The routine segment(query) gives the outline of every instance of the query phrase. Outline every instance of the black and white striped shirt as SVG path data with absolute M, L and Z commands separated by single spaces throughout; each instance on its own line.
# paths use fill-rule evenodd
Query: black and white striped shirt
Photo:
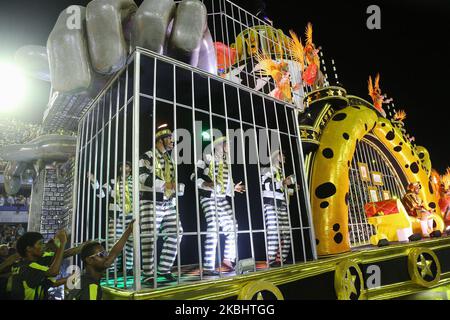
M 224 158 L 222 161 L 223 165 L 222 173 L 222 177 L 220 180 L 219 170 L 220 172 L 220 159 L 215 158 L 213 163 L 213 157 L 210 155 L 206 155 L 205 160 L 201 160 L 197 161 L 196 169 L 197 171 L 197 179 L 196 183 L 198 187 L 200 196 L 208 197 L 212 197 L 215 195 L 218 197 L 233 196 L 233 191 L 234 187 L 233 182 L 231 176 L 229 172 L 229 166 Z M 203 187 L 203 182 L 213 182 L 211 176 L 215 178 L 215 184 L 216 192 L 214 195 L 214 190 L 207 188 Z M 191 180 L 195 182 L 195 175 L 194 172 L 191 176 Z M 214 174 L 210 171 L 213 169 L 214 165 Z
M 280 168 L 271 167 L 262 167 L 261 170 L 261 182 L 262 186 L 263 198 L 275 199 L 282 200 L 286 200 L 285 188 L 283 185 L 283 181 L 285 178 Z
M 155 171 L 153 167 L 153 159 L 154 151 L 150 150 L 143 154 L 143 155 L 139 161 L 139 169 L 140 191 L 143 192 L 142 200 L 151 200 L 153 195 L 153 172 L 155 172 L 155 188 L 156 196 L 158 201 L 167 200 L 164 196 L 165 188 L 165 178 L 166 162 L 165 158 L 167 157 L 170 168 L 170 181 L 175 182 L 174 164 L 171 155 L 167 153 L 163 154 L 157 148 L 155 152 L 156 157 L 155 162 Z
M 107 194 L 115 200 L 118 211 L 122 211 L 122 207 L 123 199 L 125 199 L 124 188 L 124 183 L 122 183 L 122 177 L 118 177 L 118 187 L 114 179 L 110 179 L 110 182 L 102 185 L 102 188 L 99 187 L 99 182 L 95 180 L 95 183 L 92 183 L 92 187 L 96 190 L 96 195 L 100 198 L 105 198 Z M 132 175 L 125 178 L 125 182 L 128 187 L 129 195 L 132 204 L 133 196 L 133 182 Z M 110 204 L 110 210 L 114 210 L 114 200 Z

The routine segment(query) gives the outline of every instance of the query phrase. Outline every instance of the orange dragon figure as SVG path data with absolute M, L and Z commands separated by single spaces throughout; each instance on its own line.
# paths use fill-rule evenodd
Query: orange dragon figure
M 391 99 L 387 99 L 386 95 L 382 95 L 381 90 L 379 86 L 380 75 L 378 73 L 375 79 L 375 85 L 373 85 L 371 76 L 369 76 L 368 84 L 369 96 L 372 98 L 375 109 L 379 111 L 386 118 L 386 114 L 382 107 L 383 102 L 384 103 L 389 103 L 393 100 Z
M 315 89 L 323 86 L 324 80 L 323 75 L 320 70 L 320 60 L 318 54 L 319 50 L 315 46 L 313 42 L 312 35 L 313 33 L 312 24 L 308 22 L 305 33 L 306 41 L 305 46 L 302 45 L 301 41 L 295 33 L 291 30 L 289 31 L 292 39 L 289 44 L 289 48 L 294 60 L 300 64 L 302 72 L 302 79 L 304 83 L 311 86 Z
M 288 63 L 282 60 L 279 62 L 274 61 L 268 56 L 258 53 L 254 55 L 258 63 L 254 70 L 255 71 L 261 70 L 261 76 L 271 76 L 275 83 L 275 89 L 269 94 L 277 99 L 292 103 L 292 90 L 298 90 L 300 85 L 294 85 L 291 89 L 291 79 L 288 67 Z

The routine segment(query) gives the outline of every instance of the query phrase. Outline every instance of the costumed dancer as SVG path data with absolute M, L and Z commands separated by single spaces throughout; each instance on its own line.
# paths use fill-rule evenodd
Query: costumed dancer
M 88 177 L 92 186 L 97 191 L 97 197 L 104 198 L 108 195 L 113 199 L 109 204 L 109 209 L 112 214 L 108 222 L 108 237 L 110 240 L 107 245 L 109 251 L 117 239 L 121 237 L 124 231 L 133 219 L 132 204 L 133 194 L 132 166 L 131 162 L 126 161 L 124 166 L 122 162 L 118 164 L 117 181 L 111 178 L 109 183 L 105 183 L 100 189 L 99 183 L 95 178 L 93 174 L 88 174 Z M 126 268 L 128 272 L 131 272 L 133 268 L 133 240 L 131 236 L 127 241 L 125 248 L 126 258 Z M 115 229 L 114 227 L 114 212 L 118 212 L 116 219 Z M 124 173 L 123 171 L 123 167 L 125 167 Z
M 422 185 L 418 182 L 414 183 L 409 183 L 406 194 L 402 197 L 402 202 L 405 208 L 409 215 L 419 218 L 421 226 L 422 232 L 423 237 L 429 237 L 431 232 L 433 231 L 433 219 L 430 219 L 431 212 L 424 207 L 422 199 L 418 195 Z
M 294 189 L 288 187 L 296 184 L 296 180 L 294 175 L 284 177 L 282 170 L 282 165 L 285 161 L 285 156 L 278 150 L 271 154 L 272 166 L 261 168 L 261 178 L 266 230 L 266 244 L 268 256 L 268 262 L 270 267 L 277 267 L 281 266 L 281 261 L 285 262 L 291 247 L 291 240 L 289 222 L 289 218 L 287 209 L 288 203 L 287 197 L 293 194 Z
M 204 160 L 199 160 L 196 165 L 197 175 L 197 182 L 195 179 L 195 174 L 191 174 L 191 180 L 196 182 L 198 188 L 201 208 L 206 220 L 207 226 L 207 231 L 206 240 L 204 245 L 205 251 L 203 259 L 203 275 L 208 276 L 220 275 L 215 269 L 216 251 L 218 240 L 218 231 L 219 227 L 224 233 L 225 239 L 224 257 L 222 263 L 229 271 L 234 270 L 234 266 L 236 257 L 236 234 L 238 227 L 235 221 L 230 201 L 227 197 L 233 197 L 235 192 L 240 193 L 245 192 L 245 186 L 240 183 L 234 185 L 229 169 L 229 161 L 227 147 L 227 141 L 225 137 L 220 137 L 213 142 L 214 156 L 207 154 L 204 156 Z
M 155 233 L 164 233 L 162 250 L 159 259 L 158 274 L 170 281 L 175 281 L 176 279 L 171 272 L 177 253 L 177 247 L 182 238 L 183 229 L 176 213 L 176 198 L 175 167 L 174 162 L 170 153 L 174 146 L 173 136 L 171 131 L 166 124 L 158 126 L 155 136 L 155 143 L 156 147 L 144 153 L 139 162 L 139 173 L 141 197 L 140 204 L 141 239 L 142 255 L 142 262 L 144 281 L 149 284 L 153 283 L 155 252 L 154 253 L 155 242 Z M 179 196 L 184 192 L 184 185 L 179 182 Z M 154 190 L 156 194 L 156 199 L 153 199 Z M 153 184 L 153 178 L 155 178 L 155 184 Z

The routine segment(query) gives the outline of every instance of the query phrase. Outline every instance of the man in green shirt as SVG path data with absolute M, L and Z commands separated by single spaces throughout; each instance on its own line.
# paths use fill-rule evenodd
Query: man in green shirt
M 101 244 L 97 242 L 89 242 L 84 245 L 81 250 L 80 257 L 85 266 L 85 271 L 80 278 L 80 289 L 75 289 L 71 290 L 65 300 L 102 300 L 102 289 L 100 283 L 100 281 L 106 271 L 113 263 L 116 258 L 122 251 L 133 230 L 134 218 L 129 224 L 127 228 L 120 238 L 112 248 L 109 255 Z
M 46 266 L 39 263 L 39 260 L 42 259 L 44 246 L 42 234 L 35 232 L 27 232 L 17 241 L 17 250 L 22 259 L 18 264 L 12 267 L 12 288 L 11 297 L 15 300 L 41 300 L 45 298 L 45 292 L 44 288 L 45 282 L 50 277 L 56 277 L 59 273 L 62 261 L 63 261 L 64 248 L 67 241 L 67 236 L 65 230 L 60 230 L 55 237 L 55 241 L 59 244 L 52 262 L 50 266 Z M 59 285 L 57 282 L 55 285 Z

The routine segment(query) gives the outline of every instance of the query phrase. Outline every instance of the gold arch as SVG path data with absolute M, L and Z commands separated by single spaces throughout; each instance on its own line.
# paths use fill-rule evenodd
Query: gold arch
M 310 188 L 311 200 L 318 256 L 328 255 L 346 252 L 350 250 L 350 245 L 348 227 L 348 204 L 347 200 L 349 189 L 349 180 L 348 171 L 357 144 L 371 129 L 373 134 L 388 150 L 397 161 L 408 181 L 412 182 L 419 181 L 423 186 L 420 192 L 420 197 L 428 207 L 436 210 L 433 216 L 439 230 L 443 231 L 444 224 L 437 201 L 437 197 L 429 183 L 429 175 L 425 168 L 429 166 L 421 161 L 430 157 L 424 148 L 419 149 L 426 156 L 419 160 L 418 149 L 413 147 L 409 141 L 405 141 L 400 130 L 392 125 L 390 121 L 377 115 L 374 111 L 362 105 L 347 107 L 335 113 L 326 125 L 322 133 L 318 150 L 314 158 Z M 413 232 L 420 231 L 420 225 L 417 221 L 413 226 Z M 349 137 L 344 139 L 344 134 Z

